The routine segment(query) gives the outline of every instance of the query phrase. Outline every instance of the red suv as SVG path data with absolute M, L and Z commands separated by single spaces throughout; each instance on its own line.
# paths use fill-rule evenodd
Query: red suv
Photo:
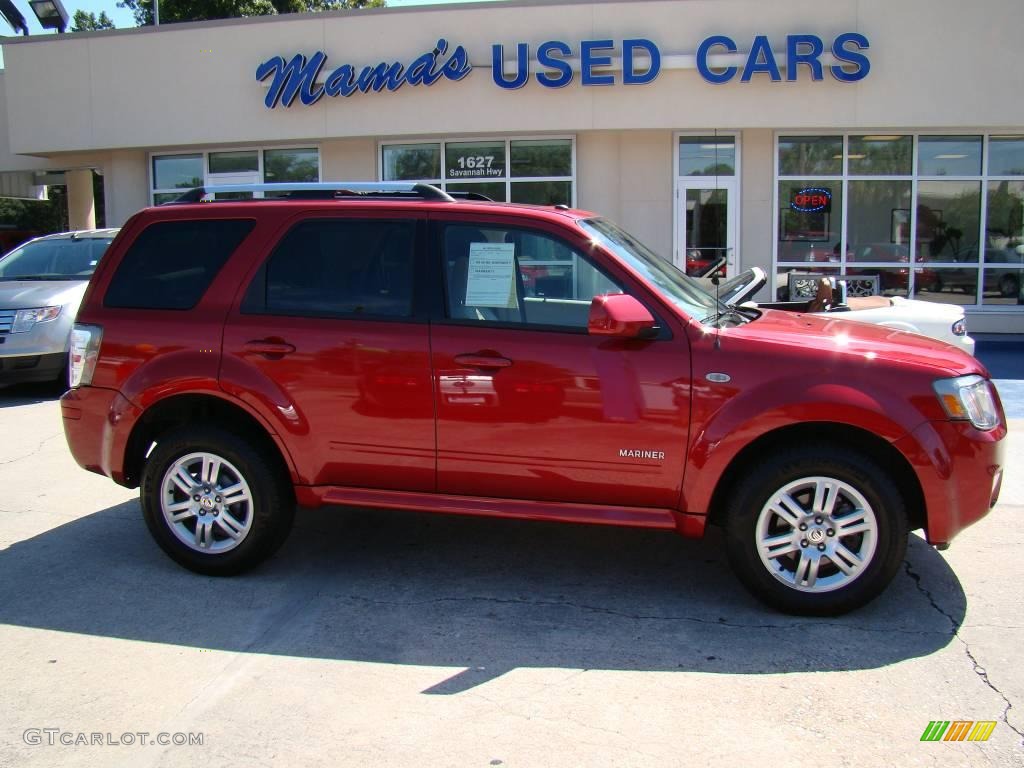
M 738 576 L 758 597 L 787 612 L 837 615 L 879 595 L 902 562 L 910 529 L 923 528 L 930 543 L 941 547 L 994 506 L 1000 488 L 1005 418 L 985 367 L 953 346 L 916 335 L 820 315 L 728 306 L 608 220 L 563 206 L 533 207 L 458 199 L 426 185 L 302 185 L 268 199 L 206 202 L 203 189 L 139 213 L 124 226 L 89 284 L 72 336 L 72 389 L 61 398 L 70 450 L 83 467 L 140 490 L 144 517 L 157 543 L 181 565 L 204 574 L 236 574 L 270 556 L 287 537 L 296 507 L 332 504 L 665 529 L 700 538 L 709 523 L 723 527 L 729 558 Z M 523 277 L 536 262 L 559 266 L 541 290 Z

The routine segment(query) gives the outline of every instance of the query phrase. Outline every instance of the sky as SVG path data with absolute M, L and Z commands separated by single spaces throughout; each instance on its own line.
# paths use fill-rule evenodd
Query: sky
M 105 11 L 117 28 L 129 28 L 134 26 L 134 19 L 130 10 L 118 8 L 116 0 L 62 0 L 69 17 L 73 17 L 76 10 L 83 10 L 98 15 Z M 14 0 L 15 5 L 25 18 L 31 34 L 55 34 L 50 31 L 44 31 L 39 25 L 26 0 Z M 493 0 L 386 0 L 389 7 L 472 2 L 489 2 Z M 15 33 L 0 19 L 0 37 L 12 35 Z M 3 66 L 3 59 L 0 53 L 0 70 Z
M 78 10 L 82 10 L 96 14 L 105 11 L 112 20 L 117 28 L 134 27 L 134 21 L 131 11 L 117 7 L 116 0 L 61 0 L 70 17 Z M 402 6 L 489 1 L 490 0 L 388 0 L 387 6 Z M 27 0 L 14 0 L 16 6 L 21 11 L 27 22 L 31 33 L 36 34 L 44 33 L 28 5 Z M 0 35 L 10 35 L 14 33 L 0 20 Z

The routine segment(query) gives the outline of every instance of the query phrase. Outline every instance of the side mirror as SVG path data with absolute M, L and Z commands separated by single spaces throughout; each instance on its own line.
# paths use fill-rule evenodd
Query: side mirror
M 591 304 L 588 322 L 588 334 L 623 338 L 649 338 L 654 335 L 656 327 L 655 320 L 648 310 L 634 297 L 624 294 L 608 294 L 594 297 Z

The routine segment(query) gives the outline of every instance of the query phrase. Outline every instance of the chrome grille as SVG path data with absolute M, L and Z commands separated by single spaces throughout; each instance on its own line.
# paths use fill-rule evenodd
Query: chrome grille
M 10 309 L 0 309 L 0 334 L 9 334 L 13 325 L 16 312 L 16 310 Z

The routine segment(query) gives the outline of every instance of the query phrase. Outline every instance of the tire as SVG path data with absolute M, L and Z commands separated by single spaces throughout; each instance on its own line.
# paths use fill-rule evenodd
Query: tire
M 289 478 L 265 452 L 252 443 L 218 428 L 188 428 L 173 430 L 161 438 L 146 462 L 142 475 L 140 493 L 144 519 L 157 544 L 177 563 L 197 573 L 215 576 L 233 575 L 248 570 L 272 555 L 288 537 L 294 519 L 295 503 Z M 213 482 L 201 483 L 202 475 L 216 471 Z
M 785 450 L 765 459 L 736 488 L 728 502 L 725 534 L 728 558 L 738 578 L 756 596 L 779 611 L 800 615 L 835 616 L 859 608 L 879 595 L 895 575 L 906 552 L 908 529 L 905 503 L 894 482 L 880 465 L 858 452 L 824 443 Z M 821 515 L 814 514 L 816 498 Z
M 1018 297 L 1019 285 L 1018 279 L 1014 276 L 1008 274 L 999 279 L 999 290 L 1002 297 Z

